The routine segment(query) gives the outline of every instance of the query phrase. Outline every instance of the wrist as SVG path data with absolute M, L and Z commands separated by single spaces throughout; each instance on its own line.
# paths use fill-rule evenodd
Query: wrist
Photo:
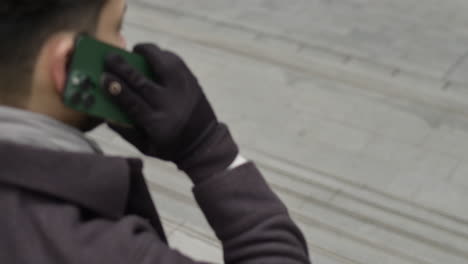
M 185 158 L 176 162 L 178 168 L 188 174 L 188 175 L 195 184 L 198 184 L 211 177 L 230 168 L 234 164 L 239 154 L 238 146 L 235 143 L 226 125 L 218 123 L 212 133 L 203 140 L 196 149 L 195 149 Z

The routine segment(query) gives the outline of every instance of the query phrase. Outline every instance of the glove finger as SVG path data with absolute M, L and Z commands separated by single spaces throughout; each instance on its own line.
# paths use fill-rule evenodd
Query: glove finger
M 174 73 L 178 71 L 181 65 L 184 65 L 183 61 L 176 55 L 170 52 L 161 49 L 154 44 L 139 44 L 134 47 L 134 52 L 141 55 L 146 58 L 151 67 L 158 79 L 162 84 L 166 84 L 169 80 L 168 79 L 172 77 Z
M 137 126 L 145 129 L 145 125 L 149 123 L 148 121 L 152 115 L 154 110 L 137 94 L 130 90 L 124 81 L 123 81 L 118 77 L 110 73 L 105 73 L 103 77 L 103 86 L 106 92 L 113 101 L 125 112 L 129 115 L 129 118 L 136 122 Z
M 115 74 L 130 86 L 130 88 L 139 94 L 144 98 L 147 99 L 159 98 L 159 95 L 162 88 L 155 83 L 128 63 L 125 60 L 122 56 L 115 54 L 111 54 L 105 58 L 105 69 L 110 72 Z

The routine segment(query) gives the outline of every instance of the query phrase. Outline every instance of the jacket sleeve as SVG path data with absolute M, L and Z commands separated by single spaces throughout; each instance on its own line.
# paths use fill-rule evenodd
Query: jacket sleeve
M 291 219 L 285 206 L 270 189 L 259 171 L 253 163 L 248 163 L 235 169 L 221 173 L 194 187 L 194 193 L 198 203 L 223 246 L 225 264 L 303 264 L 310 263 L 305 239 L 301 232 Z M 195 262 L 175 251 L 171 250 L 156 239 L 148 239 L 146 249 L 142 252 L 140 263 L 147 264 L 195 264 L 200 262 Z

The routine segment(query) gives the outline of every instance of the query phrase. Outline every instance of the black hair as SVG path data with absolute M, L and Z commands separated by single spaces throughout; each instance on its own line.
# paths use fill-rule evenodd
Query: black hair
M 54 34 L 62 31 L 85 32 L 89 34 L 95 34 L 101 10 L 108 0 L 0 0 L 0 104 L 9 105 L 15 105 L 22 104 L 29 97 L 33 68 L 40 50 L 47 39 Z

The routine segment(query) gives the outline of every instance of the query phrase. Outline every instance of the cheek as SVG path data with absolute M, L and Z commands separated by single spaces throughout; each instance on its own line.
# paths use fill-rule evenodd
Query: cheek
M 96 34 L 96 38 L 101 41 L 108 44 L 124 49 L 125 49 L 127 44 L 125 39 L 123 35 L 112 30 L 108 30 L 107 32 L 103 32 L 101 31 Z
M 127 42 L 125 38 L 122 34 L 119 34 L 119 47 L 124 48 L 122 49 L 126 49 L 127 47 Z

